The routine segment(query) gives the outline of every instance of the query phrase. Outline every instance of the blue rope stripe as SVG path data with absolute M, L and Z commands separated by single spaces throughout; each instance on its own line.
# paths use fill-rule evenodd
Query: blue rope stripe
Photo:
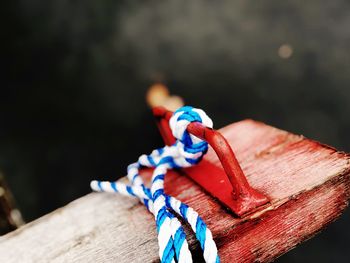
M 204 257 L 207 262 L 215 262 L 217 263 L 221 261 L 217 253 L 215 257 L 212 255 L 206 255 L 205 247 L 211 246 L 215 246 L 215 242 L 213 240 L 211 231 L 207 227 L 203 220 L 199 217 L 198 213 L 188 206 L 175 198 L 171 196 L 166 196 L 167 200 L 167 206 L 173 210 L 185 220 L 189 223 L 192 229 L 196 233 L 196 237 L 200 244 L 200 245 L 204 252 Z
M 196 235 L 197 239 L 201 245 L 202 249 L 204 249 L 205 242 L 206 236 L 206 226 L 200 217 L 197 218 L 196 229 Z
M 164 174 L 160 174 L 156 176 L 152 181 L 152 183 L 153 183 L 158 180 L 164 180 L 165 175 Z
M 129 196 L 136 196 L 155 217 L 158 234 L 159 256 L 162 262 L 178 262 L 182 263 L 192 262 L 192 257 L 189 250 L 185 232 L 179 220 L 174 215 L 172 211 L 187 222 L 195 233 L 198 240 L 203 251 L 203 255 L 206 262 L 215 263 L 219 263 L 220 259 L 217 252 L 217 248 L 210 231 L 204 222 L 194 210 L 185 204 L 173 197 L 169 196 L 164 193 L 164 180 L 168 169 L 187 167 L 197 164 L 201 160 L 208 149 L 208 143 L 203 141 L 188 133 L 186 130 L 187 125 L 192 122 L 200 122 L 208 127 L 212 127 L 212 123 L 209 117 L 201 110 L 186 106 L 177 110 L 174 114 L 169 123 L 172 130 L 173 134 L 177 140 L 175 144 L 171 146 L 167 146 L 154 150 L 150 155 L 141 155 L 137 162 L 129 165 L 127 169 L 127 177 L 131 184 L 129 185 L 119 182 L 111 182 L 91 181 L 91 188 L 96 191 L 100 191 L 118 193 Z M 146 187 L 139 173 L 139 169 L 143 167 L 155 167 L 150 188 Z

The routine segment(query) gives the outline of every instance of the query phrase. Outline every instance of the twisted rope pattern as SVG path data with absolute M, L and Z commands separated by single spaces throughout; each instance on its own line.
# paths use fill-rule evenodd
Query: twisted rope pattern
M 211 232 L 195 210 L 173 197 L 165 194 L 164 189 L 164 178 L 168 169 L 184 167 L 188 167 L 197 164 L 208 150 L 208 143 L 190 134 L 186 130 L 188 125 L 192 122 L 200 122 L 206 126 L 212 128 L 213 124 L 210 118 L 201 110 L 186 106 L 177 110 L 172 117 L 169 122 L 173 135 L 177 140 L 175 144 L 154 150 L 150 155 L 141 155 L 136 163 L 129 165 L 127 171 L 127 177 L 130 182 L 130 186 L 119 182 L 91 181 L 91 187 L 94 191 L 107 192 L 116 192 L 124 195 L 137 197 L 155 217 L 158 234 L 159 256 L 163 263 L 174 262 L 187 263 L 192 262 L 192 257 L 186 239 L 186 235 L 181 224 L 171 211 L 173 211 L 185 220 L 191 227 L 195 233 L 198 240 L 203 251 L 203 257 L 207 263 L 216 263 L 220 262 L 216 245 L 214 241 Z M 155 167 L 150 188 L 146 187 L 139 173 L 139 169 L 143 167 Z

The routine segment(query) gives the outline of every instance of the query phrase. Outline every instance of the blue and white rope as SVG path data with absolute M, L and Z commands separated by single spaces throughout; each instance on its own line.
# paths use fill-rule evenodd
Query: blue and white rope
M 136 163 L 129 165 L 127 171 L 127 177 L 130 182 L 130 186 L 120 182 L 111 182 L 91 181 L 91 187 L 94 191 L 107 192 L 116 192 L 124 195 L 137 197 L 155 217 L 158 234 L 159 254 L 161 261 L 165 263 L 172 262 L 192 262 L 192 257 L 186 239 L 186 235 L 179 221 L 171 211 L 175 212 L 187 222 L 195 233 L 202 249 L 205 262 L 216 263 L 220 262 L 216 245 L 211 232 L 198 214 L 190 207 L 173 197 L 165 194 L 164 189 L 164 178 L 168 169 L 193 166 L 198 163 L 206 152 L 208 148 L 208 143 L 188 133 L 186 129 L 191 122 L 199 122 L 208 127 L 212 128 L 213 124 L 210 118 L 206 115 L 204 111 L 187 106 L 177 110 L 171 118 L 169 123 L 173 134 L 177 141 L 173 145 L 154 150 L 150 155 L 141 155 Z M 139 173 L 139 169 L 143 167 L 155 167 L 150 188 L 146 187 Z

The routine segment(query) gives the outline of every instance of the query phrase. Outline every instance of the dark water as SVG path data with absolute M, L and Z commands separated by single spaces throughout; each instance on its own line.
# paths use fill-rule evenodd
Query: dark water
M 2 74 L 0 104 L 0 166 L 3 170 L 25 218 L 30 221 L 89 192 L 89 181 L 94 178 L 113 179 L 124 174 L 126 165 L 142 154 L 162 144 L 144 99 L 147 86 L 156 81 L 164 81 L 172 92 L 185 98 L 187 104 L 205 109 L 219 127 L 244 118 L 252 118 L 324 142 L 345 151 L 350 151 L 349 123 L 350 81 L 350 25 L 349 2 L 337 0 L 325 3 L 314 1 L 192 1 L 111 1 L 24 0 L 3 2 L 1 10 L 1 52 Z M 343 217 L 315 238 L 280 258 L 278 262 L 349 262 L 350 215 L 347 211 Z M 284 44 L 293 50 L 290 58 L 280 58 L 278 49 Z

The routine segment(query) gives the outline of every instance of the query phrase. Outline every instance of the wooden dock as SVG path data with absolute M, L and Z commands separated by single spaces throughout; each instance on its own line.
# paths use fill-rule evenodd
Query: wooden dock
M 303 137 L 286 132 L 253 120 L 245 120 L 230 125 L 220 130 L 232 147 L 250 184 L 259 191 L 268 196 L 271 202 L 253 213 L 241 218 L 235 216 L 180 172 L 170 171 L 166 178 L 166 192 L 178 198 L 194 208 L 202 217 L 212 231 L 217 244 L 222 262 L 268 262 L 293 248 L 299 243 L 311 237 L 337 218 L 347 206 L 350 192 L 349 156 L 334 149 Z M 159 262 L 158 255 L 157 235 L 153 216 L 137 200 L 115 194 L 91 193 L 0 238 L 0 262 L 125 262 Z M 200 248 L 189 228 L 186 228 L 191 248 L 194 252 L 195 262 L 202 262 Z M 220 162 L 213 151 L 209 150 L 205 160 L 220 166 Z M 143 177 L 150 178 L 150 170 L 144 170 Z M 210 177 L 209 173 L 202 176 Z

